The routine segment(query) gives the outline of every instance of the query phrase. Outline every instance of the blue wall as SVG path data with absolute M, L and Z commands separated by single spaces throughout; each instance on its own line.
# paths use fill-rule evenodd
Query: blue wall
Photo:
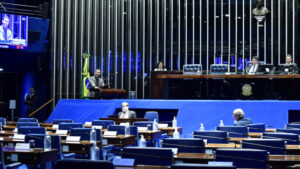
M 204 123 L 205 130 L 213 129 L 218 125 L 220 120 L 223 120 L 225 125 L 233 125 L 233 118 L 232 113 L 235 108 L 241 108 L 245 111 L 246 117 L 250 117 L 254 123 L 266 123 L 267 127 L 270 126 L 278 128 L 284 127 L 288 120 L 288 110 L 293 110 L 297 109 L 300 110 L 300 101 L 234 101 L 190 100 L 60 100 L 52 113 L 48 119 L 50 123 L 52 119 L 63 118 L 70 118 L 78 122 L 92 121 L 101 117 L 106 117 L 113 114 L 116 108 L 120 108 L 121 103 L 125 101 L 129 103 L 131 109 L 179 109 L 177 117 L 178 121 L 178 126 L 183 126 L 183 137 L 191 137 L 194 130 L 198 130 L 200 126 L 200 123 Z

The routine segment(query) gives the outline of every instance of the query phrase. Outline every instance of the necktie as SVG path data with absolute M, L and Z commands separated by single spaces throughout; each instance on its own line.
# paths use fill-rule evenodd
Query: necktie
M 99 78 L 96 78 L 96 87 L 98 87 L 99 83 L 99 81 L 98 83 Z

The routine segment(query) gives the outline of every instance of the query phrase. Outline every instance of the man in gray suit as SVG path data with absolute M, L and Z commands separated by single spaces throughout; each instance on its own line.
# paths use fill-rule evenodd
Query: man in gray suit
M 258 72 L 262 72 L 262 69 L 260 65 L 259 64 L 259 58 L 257 56 L 253 56 L 255 57 L 252 57 L 252 63 L 248 66 L 246 71 L 248 72 L 246 73 L 253 74 L 254 74 Z
M 105 86 L 104 82 L 102 78 L 100 78 L 101 73 L 100 69 L 96 69 L 95 74 L 94 72 L 94 76 L 90 77 L 89 78 L 89 88 L 92 89 L 99 89 L 99 93 L 98 91 L 93 91 L 89 90 L 88 97 L 93 98 L 99 98 L 100 96 L 100 92 L 101 88 Z
M 118 113 L 118 117 L 121 118 L 136 118 L 136 113 L 134 111 L 130 111 L 129 108 L 129 104 L 127 102 L 123 102 L 122 105 L 122 111 Z

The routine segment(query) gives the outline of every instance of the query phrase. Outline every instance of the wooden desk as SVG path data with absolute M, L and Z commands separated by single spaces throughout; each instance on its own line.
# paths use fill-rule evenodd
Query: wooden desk
M 228 138 L 229 140 L 227 141 L 231 142 L 240 143 L 242 140 L 249 139 L 249 137 L 232 137 Z
M 162 134 L 167 133 L 168 136 L 173 136 L 173 134 L 175 130 L 176 129 L 172 127 L 169 127 L 165 128 L 159 128 L 160 131 L 161 129 Z M 182 134 L 182 127 L 177 127 L 178 132 L 181 134 Z
M 61 141 L 62 152 L 64 153 L 68 153 L 85 154 L 89 154 L 90 150 L 90 149 L 93 145 L 94 144 L 89 141 L 72 142 L 67 142 L 64 140 Z M 102 146 L 102 142 L 101 141 L 97 141 L 97 145 L 101 151 Z
M 265 129 L 266 132 L 276 132 L 276 129 L 274 129 L 268 128 L 270 129 Z
M 9 125 L 4 125 L 6 126 L 2 126 L 2 129 L 5 131 L 13 131 L 16 127 L 17 126 Z
M 0 137 L 12 137 L 15 133 L 12 131 L 2 131 L 4 130 L 0 131 Z
M 26 141 L 24 140 L 14 140 L 13 138 L 7 137 L 2 137 L 3 140 L 0 140 L 0 141 L 3 145 L 5 147 L 15 147 L 16 143 L 23 143 Z
M 300 162 L 300 155 L 269 155 L 269 160 L 268 162 L 269 166 L 272 166 L 272 169 L 282 169 L 287 168 L 287 167 L 292 165 L 299 164 Z
M 134 135 L 127 136 L 123 135 L 120 135 L 111 137 L 103 136 L 102 139 L 103 145 L 113 145 L 117 147 L 123 147 L 135 144 L 136 143 L 136 139 Z
M 141 131 L 137 132 L 140 134 L 138 135 L 143 135 L 146 140 L 151 141 L 159 140 L 161 137 L 161 132 L 160 130 L 156 131 L 146 130 L 148 131 Z
M 6 148 L 4 147 L 3 149 L 5 158 L 4 158 L 6 163 L 19 162 L 26 164 L 44 164 L 48 162 L 54 161 L 58 159 L 58 153 L 56 149 L 51 150 L 49 151 L 45 151 L 42 149 L 36 149 L 28 151 L 15 151 L 15 149 L 13 148 Z M 15 157 L 16 157 L 16 159 L 12 158 Z
M 262 133 L 249 132 L 248 135 L 249 137 L 254 138 L 261 138 L 262 137 Z
M 209 143 L 205 145 L 205 148 L 208 149 L 213 149 L 214 150 L 218 148 L 237 148 L 236 145 L 238 144 L 215 144 Z
M 148 121 L 148 119 L 138 118 L 122 119 L 124 118 L 99 118 L 99 120 L 112 120 L 116 123 L 115 124 L 119 125 L 121 123 L 125 123 L 129 122 L 132 126 L 134 122 L 141 121 Z
M 212 161 L 214 160 L 214 156 L 213 154 L 199 153 L 178 153 L 178 154 L 173 156 L 175 163 L 177 162 L 175 161 L 183 161 L 185 163 L 207 163 L 208 161 Z

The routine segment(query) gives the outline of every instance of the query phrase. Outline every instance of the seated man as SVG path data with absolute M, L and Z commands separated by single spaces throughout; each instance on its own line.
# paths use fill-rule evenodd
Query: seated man
M 233 112 L 233 116 L 235 120 L 234 122 L 234 126 L 246 126 L 253 123 L 251 119 L 249 118 L 244 118 L 244 113 L 242 109 L 238 108 L 239 109 L 235 109 Z
M 289 54 L 287 54 L 286 58 L 286 62 L 283 66 L 283 69 L 287 68 L 290 73 L 294 73 L 297 74 L 298 72 L 298 68 L 297 64 L 292 62 L 293 60 L 292 56 Z M 286 70 L 281 70 L 284 71 Z
M 259 58 L 255 56 L 253 57 L 252 58 L 252 62 L 247 68 L 247 73 L 251 73 L 249 74 L 253 73 L 254 74 L 258 72 L 262 72 L 261 68 L 259 64 Z
M 122 111 L 118 113 L 118 117 L 121 118 L 128 118 L 126 119 L 131 118 L 136 118 L 136 113 L 134 111 L 130 111 L 129 108 L 129 104 L 127 102 L 123 102 L 122 105 Z

